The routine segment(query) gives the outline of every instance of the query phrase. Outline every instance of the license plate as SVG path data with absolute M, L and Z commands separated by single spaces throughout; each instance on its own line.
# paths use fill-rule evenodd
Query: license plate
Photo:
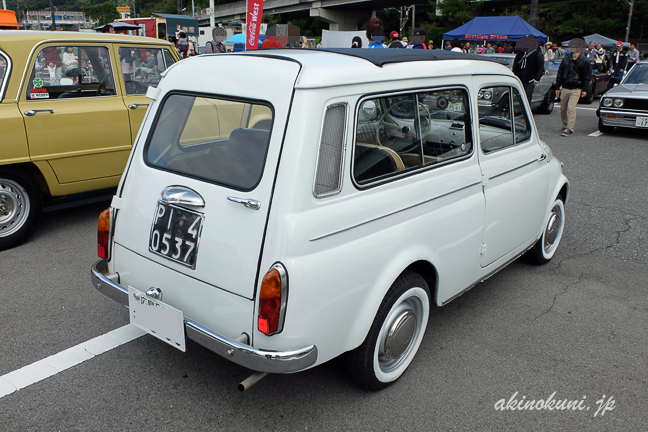
M 146 294 L 134 288 L 129 286 L 128 290 L 130 322 L 150 334 L 184 352 L 186 350 L 183 313 L 179 310 L 172 307 L 160 301 L 147 296 Z
M 160 201 L 157 205 L 154 216 L 149 241 L 149 251 L 189 267 L 195 270 L 197 253 L 204 216 L 199 213 L 187 210 L 171 204 L 164 203 Z
M 640 116 L 636 117 L 636 121 L 635 126 L 640 127 L 648 127 L 648 117 L 638 117 Z

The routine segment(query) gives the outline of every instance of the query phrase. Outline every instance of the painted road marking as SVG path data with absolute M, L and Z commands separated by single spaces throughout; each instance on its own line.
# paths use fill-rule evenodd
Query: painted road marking
M 593 137 L 598 137 L 605 134 L 602 133 L 604 132 L 597 131 L 595 132 L 594 132 L 588 135 L 588 136 Z
M 41 360 L 7 374 L 0 376 L 0 398 L 43 380 L 72 367 L 138 338 L 147 333 L 132 324 L 124 326 Z

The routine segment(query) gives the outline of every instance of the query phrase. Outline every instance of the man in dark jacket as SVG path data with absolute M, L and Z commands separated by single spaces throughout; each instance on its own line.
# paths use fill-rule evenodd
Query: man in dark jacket
M 534 49 L 526 53 L 525 51 L 519 50 L 516 55 L 513 65 L 512 71 L 520 80 L 524 86 L 526 95 L 529 103 L 531 103 L 533 91 L 544 73 L 544 57 L 539 49 Z
M 576 118 L 576 106 L 580 98 L 586 96 L 592 77 L 592 71 L 590 63 L 585 52 L 586 47 L 584 39 L 580 38 L 570 40 L 569 49 L 569 54 L 564 57 L 559 67 L 556 79 L 556 95 L 561 97 L 561 117 L 563 125 L 561 136 L 572 136 Z
M 613 78 L 618 78 L 619 83 L 621 79 L 622 79 L 627 66 L 627 53 L 623 46 L 623 42 L 619 41 L 617 44 L 617 50 L 611 54 L 610 69 Z

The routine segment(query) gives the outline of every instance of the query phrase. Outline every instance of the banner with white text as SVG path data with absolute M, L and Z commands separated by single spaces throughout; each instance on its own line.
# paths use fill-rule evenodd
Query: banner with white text
M 258 49 L 258 44 L 264 4 L 264 0 L 248 0 L 247 3 L 246 28 L 246 50 L 253 50 Z

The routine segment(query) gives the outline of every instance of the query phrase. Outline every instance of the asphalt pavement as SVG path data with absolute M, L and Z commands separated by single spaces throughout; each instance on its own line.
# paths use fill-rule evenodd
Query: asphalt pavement
M 154 431 L 203 430 L 247 431 L 266 430 L 446 430 L 645 431 L 648 420 L 648 298 L 648 246 L 647 239 L 648 189 L 646 184 L 648 133 L 625 130 L 598 136 L 595 104 L 579 108 L 574 137 L 561 137 L 558 105 L 552 114 L 534 116 L 540 135 L 563 163 L 571 184 L 564 237 L 552 262 L 539 268 L 517 261 L 448 305 L 432 311 L 427 332 L 415 361 L 397 383 L 380 392 L 361 391 L 345 376 L 339 359 L 295 375 L 269 375 L 243 394 L 235 386 L 252 373 L 191 342 L 185 354 L 146 334 L 0 398 L 0 429 L 10 431 Z M 96 219 L 109 201 L 47 211 L 32 240 L 17 248 L 0 252 L 0 323 L 3 346 L 0 358 L 0 378 L 42 360 L 129 324 L 126 309 L 92 289 L 88 271 L 96 256 Z M 534 409 L 523 408 L 532 399 Z

